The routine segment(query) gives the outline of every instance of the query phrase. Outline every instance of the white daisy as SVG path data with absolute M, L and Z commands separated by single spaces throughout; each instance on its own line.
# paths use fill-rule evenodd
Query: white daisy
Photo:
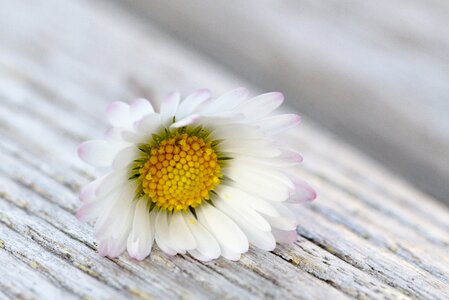
M 107 115 L 111 128 L 107 131 L 105 139 L 88 141 L 78 147 L 79 158 L 94 166 L 108 168 L 108 172 L 82 189 L 80 196 L 82 205 L 76 215 L 81 221 L 95 220 L 95 234 L 99 242 L 99 254 L 115 258 L 126 249 L 131 257 L 141 260 L 149 255 L 155 242 L 163 252 L 171 255 L 188 253 L 197 259 L 205 261 L 215 259 L 221 256 L 231 260 L 238 260 L 241 254 L 247 251 L 250 243 L 256 247 L 268 251 L 274 250 L 277 242 L 292 242 L 296 240 L 296 219 L 290 207 L 315 198 L 315 192 L 292 171 L 303 160 L 297 152 L 281 145 L 276 139 L 277 134 L 298 125 L 300 120 L 295 114 L 270 114 L 284 101 L 281 93 L 268 93 L 247 100 L 248 91 L 240 87 L 213 100 L 207 90 L 196 91 L 181 101 L 179 93 L 169 94 L 157 113 L 148 100 L 138 99 L 129 104 L 114 101 L 107 109 Z

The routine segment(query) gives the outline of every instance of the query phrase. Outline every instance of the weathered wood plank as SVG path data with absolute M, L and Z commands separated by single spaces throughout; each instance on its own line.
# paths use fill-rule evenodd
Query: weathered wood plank
M 64 292 L 58 287 L 48 282 L 46 278 L 36 271 L 34 267 L 36 265 L 27 265 L 16 260 L 13 255 L 8 254 L 7 251 L 0 251 L 0 260 L 2 267 L 0 271 L 2 278 L 0 284 L 1 290 L 0 299 L 17 299 L 24 298 L 24 299 L 37 297 L 44 298 L 62 296 L 68 299 L 76 299 L 70 293 Z
M 201 263 L 187 255 L 168 257 L 156 248 L 151 257 L 142 262 L 136 262 L 125 254 L 114 260 L 98 256 L 91 225 L 78 222 L 74 215 L 78 202 L 78 189 L 95 177 L 95 171 L 76 159 L 75 148 L 80 141 L 101 136 L 106 127 L 104 120 L 99 119 L 107 102 L 143 95 L 153 100 L 176 86 L 185 92 L 205 85 L 220 93 L 242 82 L 210 62 L 180 46 L 154 29 L 146 27 L 127 14 L 105 4 L 82 1 L 10 1 L 1 3 L 7 10 L 0 9 L 0 261 L 5 267 L 0 270 L 1 298 L 35 297 L 40 298 L 68 297 L 119 298 L 214 298 L 343 299 L 347 298 L 398 299 L 419 298 L 444 299 L 449 297 L 448 253 L 449 249 L 449 213 L 448 209 L 387 172 L 384 168 L 305 120 L 303 128 L 285 135 L 292 146 L 301 150 L 306 158 L 300 173 L 315 186 L 320 196 L 317 202 L 306 206 L 298 213 L 301 218 L 300 239 L 292 246 L 282 245 L 270 254 L 252 248 L 238 263 L 222 259 L 207 263 Z M 10 273 L 20 269 L 19 275 Z M 18 11 L 13 16 L 8 10 Z

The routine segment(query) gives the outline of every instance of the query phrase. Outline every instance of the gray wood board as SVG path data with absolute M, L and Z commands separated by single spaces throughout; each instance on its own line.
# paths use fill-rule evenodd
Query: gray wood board
M 279 245 L 274 252 L 265 252 L 252 248 L 238 263 L 221 259 L 203 264 L 187 255 L 167 256 L 156 248 L 148 259 L 138 263 L 125 254 L 114 260 L 98 256 L 91 224 L 80 223 L 75 217 L 79 189 L 97 175 L 76 157 L 76 146 L 84 140 L 101 137 L 106 128 L 103 111 L 108 102 L 115 100 L 130 100 L 138 95 L 156 99 L 175 87 L 185 93 L 200 87 L 209 87 L 218 94 L 245 82 L 227 73 L 211 62 L 122 11 L 103 3 L 52 0 L 28 1 L 5 0 L 0 3 L 0 265 L 0 299 L 32 298 L 47 299 L 73 298 L 104 299 L 167 299 L 236 299 L 344 299 L 348 298 L 371 299 L 449 299 L 448 251 L 449 247 L 449 209 L 388 172 L 382 167 L 305 119 L 300 129 L 285 134 L 284 138 L 303 153 L 305 161 L 299 172 L 315 187 L 320 196 L 315 203 L 305 205 L 300 214 L 299 239 L 292 245 Z

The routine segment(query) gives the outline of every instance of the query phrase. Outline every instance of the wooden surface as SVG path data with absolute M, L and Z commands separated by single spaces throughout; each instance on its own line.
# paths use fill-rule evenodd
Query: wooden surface
M 389 0 L 371 1 L 349 0 L 314 1 L 308 0 L 185 1 L 181 0 L 119 0 L 129 4 L 139 13 L 169 32 L 256 84 L 269 89 L 281 89 L 286 93 L 288 102 L 321 124 L 411 181 L 417 186 L 449 204 L 449 17 L 449 2 L 444 0 L 413 1 Z
M 100 137 L 106 128 L 105 120 L 101 118 L 104 108 L 110 101 L 142 96 L 154 99 L 177 86 L 183 93 L 205 85 L 218 93 L 245 83 L 158 32 L 155 28 L 147 27 L 126 13 L 106 4 L 87 1 L 35 0 L 1 0 L 0 8 L 0 299 L 34 298 L 45 299 L 77 298 L 92 299 L 236 299 L 348 299 L 449 299 L 449 209 L 387 172 L 384 168 L 335 138 L 306 119 L 300 129 L 285 136 L 306 157 L 301 173 L 317 190 L 319 197 L 313 204 L 306 204 L 300 214 L 299 238 L 293 246 L 281 245 L 273 252 L 264 252 L 251 248 L 238 263 L 222 259 L 204 264 L 188 256 L 168 257 L 155 248 L 151 257 L 142 262 L 136 262 L 125 254 L 116 259 L 108 259 L 98 255 L 91 225 L 78 222 L 74 215 L 78 205 L 78 190 L 95 176 L 94 171 L 76 158 L 76 146 L 83 140 Z

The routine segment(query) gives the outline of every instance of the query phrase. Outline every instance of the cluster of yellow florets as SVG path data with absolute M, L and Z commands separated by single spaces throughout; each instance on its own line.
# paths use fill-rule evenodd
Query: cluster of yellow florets
M 211 146 L 210 142 L 205 142 L 202 138 L 185 134 L 178 134 L 171 138 L 163 141 L 158 146 L 151 149 L 150 157 L 139 170 L 143 192 L 158 206 L 170 211 L 175 211 L 186 210 L 190 207 L 195 207 L 201 204 L 205 200 L 209 199 L 210 193 L 220 182 L 221 170 L 216 153 Z

